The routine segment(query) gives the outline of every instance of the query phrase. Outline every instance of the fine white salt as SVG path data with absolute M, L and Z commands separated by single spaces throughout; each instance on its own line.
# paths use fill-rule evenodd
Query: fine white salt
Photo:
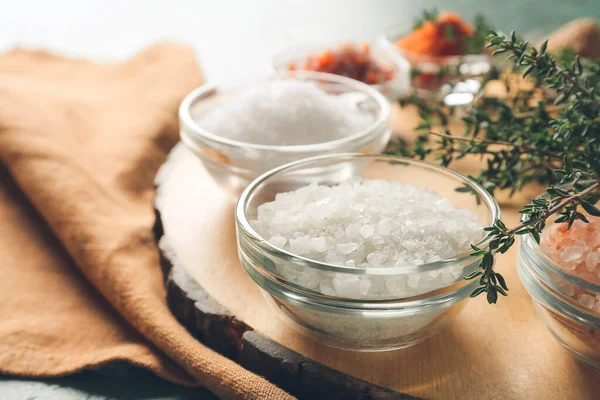
M 311 82 L 288 79 L 259 84 L 243 92 L 239 96 L 207 113 L 198 123 L 200 127 L 216 135 L 242 142 L 265 145 L 300 145 L 321 143 L 347 137 L 366 129 L 373 121 L 372 115 L 344 100 L 344 96 L 330 95 Z
M 331 186 L 312 184 L 292 192 L 277 194 L 275 200 L 258 206 L 257 219 L 250 222 L 259 234 L 278 247 L 313 260 L 343 266 L 359 268 L 384 268 L 426 264 L 453 257 L 466 250 L 484 237 L 482 227 L 473 211 L 455 208 L 451 202 L 426 189 L 388 181 L 351 179 L 339 185 Z M 407 297 L 437 289 L 463 278 L 463 266 L 450 266 L 438 271 L 391 277 L 329 273 L 313 270 L 319 275 L 321 292 L 351 298 L 390 298 Z M 296 283 L 305 287 L 306 283 L 297 272 L 309 267 L 287 264 L 279 269 L 282 274 Z

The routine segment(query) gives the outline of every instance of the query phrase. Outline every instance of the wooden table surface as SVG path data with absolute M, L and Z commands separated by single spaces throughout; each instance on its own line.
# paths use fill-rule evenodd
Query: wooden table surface
M 600 17 L 600 3 L 596 0 L 523 0 L 519 1 L 477 0 L 423 0 L 418 2 L 406 0 L 309 0 L 289 1 L 271 0 L 239 1 L 223 0 L 216 2 L 193 0 L 162 1 L 158 0 L 135 0 L 124 2 L 108 0 L 34 2 L 24 1 L 2 1 L 3 11 L 0 15 L 0 49 L 7 49 L 16 45 L 54 50 L 69 55 L 107 61 L 124 59 L 146 45 L 162 39 L 185 41 L 196 49 L 200 63 L 210 80 L 229 79 L 263 71 L 273 53 L 287 46 L 312 42 L 354 38 L 371 40 L 378 36 L 384 27 L 397 23 L 408 23 L 424 7 L 457 10 L 468 17 L 479 11 L 487 14 L 496 25 L 505 30 L 515 29 L 535 35 L 555 28 L 571 19 L 583 16 Z M 437 395 L 451 387 L 458 393 L 465 388 L 477 399 L 477 390 L 496 387 L 507 391 L 506 399 L 518 394 L 535 396 L 537 388 L 548 384 L 547 399 L 557 398 L 563 392 L 550 390 L 566 380 L 581 388 L 593 378 L 587 369 L 580 367 L 539 328 L 539 322 L 531 317 L 531 306 L 528 301 L 518 302 L 526 297 L 510 265 L 515 253 L 507 255 L 501 265 L 512 283 L 511 299 L 490 312 L 496 322 L 486 327 L 469 325 L 487 307 L 481 299 L 470 303 L 459 319 L 445 334 L 408 351 L 401 361 L 390 363 L 391 355 L 370 355 L 367 366 L 385 363 L 393 368 L 387 377 L 373 380 L 395 387 L 406 387 L 409 392 Z M 93 374 L 43 381 L 0 378 L 0 398 L 23 400 L 31 398 L 93 399 L 171 399 L 204 398 L 201 393 L 177 388 L 147 374 L 133 374 L 130 379 L 121 379 L 127 375 L 122 368 L 107 366 L 99 377 Z M 470 342 L 475 340 L 492 341 L 489 332 L 508 333 L 518 327 L 517 321 L 504 328 L 501 322 L 508 314 L 525 327 L 523 341 L 509 342 L 506 352 L 495 362 L 484 347 L 479 353 L 468 351 Z M 531 355 L 530 349 L 540 354 L 539 366 L 524 372 L 517 369 L 519 351 Z M 443 346 L 451 346 L 453 358 L 444 355 L 428 363 L 415 363 L 423 352 L 439 350 Z M 459 369 L 474 379 L 455 380 L 452 374 Z M 346 371 L 352 373 L 362 368 L 355 362 L 344 365 Z M 307 351 L 315 353 L 326 350 L 303 343 Z M 581 398 L 587 393 L 574 391 L 564 398 Z M 484 379 L 490 371 L 498 373 L 497 380 Z M 346 358 L 339 356 L 331 362 L 342 364 Z M 515 386 L 506 388 L 507 379 Z
M 241 267 L 237 255 L 232 200 L 219 190 L 203 168 L 199 160 L 182 146 L 167 170 L 166 181 L 159 186 L 160 206 L 165 232 L 180 262 L 213 297 L 241 319 L 268 336 L 308 357 L 349 374 L 406 393 L 430 399 L 597 399 L 600 393 L 600 373 L 577 362 L 548 332 L 535 312 L 531 299 L 520 282 L 516 270 L 516 246 L 497 261 L 498 270 L 505 276 L 510 288 L 509 297 L 500 299 L 496 305 L 488 305 L 483 296 L 470 301 L 465 308 L 445 330 L 425 342 L 403 350 L 379 353 L 362 353 L 329 348 L 305 338 L 280 319 L 278 313 L 268 306 L 261 292 Z M 413 112 L 394 109 L 394 126 L 397 135 L 411 135 L 415 117 Z M 504 220 L 508 225 L 517 224 L 519 207 L 527 199 L 521 196 L 509 200 L 501 199 Z M 461 172 L 470 173 L 478 167 L 478 162 L 463 162 L 457 167 Z M 541 188 L 531 188 L 530 195 L 536 194 Z

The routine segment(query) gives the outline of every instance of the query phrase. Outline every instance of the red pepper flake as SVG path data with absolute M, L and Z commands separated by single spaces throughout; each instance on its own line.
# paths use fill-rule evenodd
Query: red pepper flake
M 358 45 L 349 44 L 340 46 L 339 48 L 327 50 L 321 53 L 309 55 L 304 62 L 289 65 L 288 70 L 295 70 L 300 69 L 310 71 L 329 73 L 343 76 L 363 82 L 367 84 L 381 84 L 394 78 L 394 71 L 376 62 L 371 54 L 369 44 L 365 44 Z

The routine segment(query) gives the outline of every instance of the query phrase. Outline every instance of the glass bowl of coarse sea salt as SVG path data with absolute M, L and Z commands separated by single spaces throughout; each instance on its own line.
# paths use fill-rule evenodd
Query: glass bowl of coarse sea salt
M 390 103 L 384 96 L 370 86 L 348 78 L 329 74 L 301 71 L 275 73 L 241 83 L 204 85 L 194 90 L 183 100 L 179 111 L 182 141 L 198 156 L 215 181 L 225 189 L 237 195 L 256 177 L 272 168 L 294 161 L 314 156 L 348 152 L 380 154 L 389 140 L 391 133 L 389 126 L 390 112 Z
M 298 161 L 272 170 L 253 181 L 242 194 L 235 209 L 239 258 L 246 272 L 262 288 L 266 298 L 290 324 L 308 337 L 333 347 L 365 351 L 385 351 L 410 346 L 434 334 L 463 308 L 469 296 L 478 285 L 477 281 L 462 278 L 478 268 L 479 258 L 471 255 L 470 245 L 487 246 L 483 228 L 500 218 L 500 210 L 494 199 L 477 183 L 453 171 L 423 162 L 398 157 L 349 154 L 341 154 Z

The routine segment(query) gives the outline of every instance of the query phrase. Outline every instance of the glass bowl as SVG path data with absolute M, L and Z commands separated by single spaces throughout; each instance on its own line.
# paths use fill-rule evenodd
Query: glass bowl
M 349 152 L 356 152 L 370 154 L 380 154 L 388 143 L 391 133 L 389 125 L 390 115 L 390 102 L 376 90 L 358 81 L 335 75 L 301 71 L 288 71 L 251 79 L 243 83 L 220 84 L 206 84 L 190 92 L 182 102 L 179 109 L 180 131 L 182 140 L 193 153 L 200 159 L 211 176 L 222 188 L 236 196 L 256 177 L 272 168 L 297 160 L 313 156 Z M 338 96 L 349 105 L 370 113 L 374 121 L 368 128 L 342 139 L 313 144 L 283 146 L 255 144 L 238 141 L 219 136 L 202 128 L 201 121 L 207 112 L 234 98 L 251 86 L 279 79 L 293 79 L 312 82 L 329 94 Z
M 583 295 L 595 296 L 600 296 L 600 277 L 594 281 L 585 279 L 577 275 L 566 269 L 550 255 L 544 251 L 541 245 L 537 243 L 531 235 L 524 235 L 520 237 L 519 254 L 519 260 L 524 263 L 541 282 L 555 291 L 575 300 L 579 299 Z M 545 193 L 537 197 L 548 200 L 549 194 Z M 547 224 L 545 230 L 552 229 L 554 222 Z M 562 187 L 566 189 L 570 188 L 566 186 Z M 597 311 L 600 311 L 600 305 Z
M 470 294 L 478 285 L 478 281 L 467 281 L 462 278 L 477 269 L 480 259 L 469 255 L 470 250 L 451 258 L 428 264 L 397 267 L 355 268 L 318 262 L 286 251 L 271 244 L 253 229 L 251 222 L 256 216 L 258 206 L 273 199 L 277 193 L 291 191 L 312 183 L 335 185 L 353 177 L 388 180 L 430 189 L 447 198 L 457 207 L 466 208 L 475 212 L 482 226 L 488 226 L 500 217 L 500 210 L 494 199 L 478 184 L 466 177 L 447 169 L 423 162 L 391 156 L 376 156 L 352 154 L 341 154 L 332 156 L 322 156 L 296 162 L 277 168 L 261 176 L 249 185 L 238 200 L 235 211 L 239 257 L 242 265 L 251 278 L 260 286 L 269 300 L 294 327 L 307 336 L 333 347 L 366 351 L 378 351 L 402 348 L 417 343 L 438 332 L 441 326 L 463 308 Z M 334 278 L 353 282 L 358 286 L 368 281 L 369 292 L 359 296 L 347 292 L 343 297 L 328 289 L 328 282 Z M 479 246 L 487 245 L 483 239 Z
M 393 79 L 382 83 L 369 85 L 391 100 L 395 100 L 408 92 L 409 86 L 409 72 L 410 68 L 406 60 L 382 49 L 377 47 L 370 48 L 370 54 L 377 63 L 393 72 Z M 309 56 L 321 53 L 325 51 L 338 49 L 344 46 L 353 46 L 358 47 L 365 44 L 359 42 L 349 41 L 345 41 L 332 44 L 313 44 L 289 48 L 276 54 L 272 61 L 271 68 L 275 71 L 289 71 L 290 67 L 306 61 Z
M 483 78 L 490 70 L 492 65 L 492 57 L 487 54 L 472 54 L 456 56 L 429 56 L 405 50 L 396 46 L 396 41 L 409 33 L 405 25 L 397 25 L 387 29 L 378 40 L 379 46 L 389 52 L 405 59 L 410 67 L 410 85 L 413 91 L 421 97 L 442 101 L 446 106 L 464 106 L 474 102 L 480 90 Z
M 522 237 L 519 242 L 519 253 L 517 263 L 518 273 L 524 286 L 533 299 L 537 313 L 544 324 L 557 341 L 577 358 L 588 365 L 600 370 L 600 312 L 587 308 L 580 304 L 573 298 L 556 289 L 560 287 L 553 283 L 538 265 L 543 260 L 530 261 L 535 260 L 535 253 L 531 253 L 530 244 L 527 237 Z M 561 279 L 569 278 L 562 275 Z

